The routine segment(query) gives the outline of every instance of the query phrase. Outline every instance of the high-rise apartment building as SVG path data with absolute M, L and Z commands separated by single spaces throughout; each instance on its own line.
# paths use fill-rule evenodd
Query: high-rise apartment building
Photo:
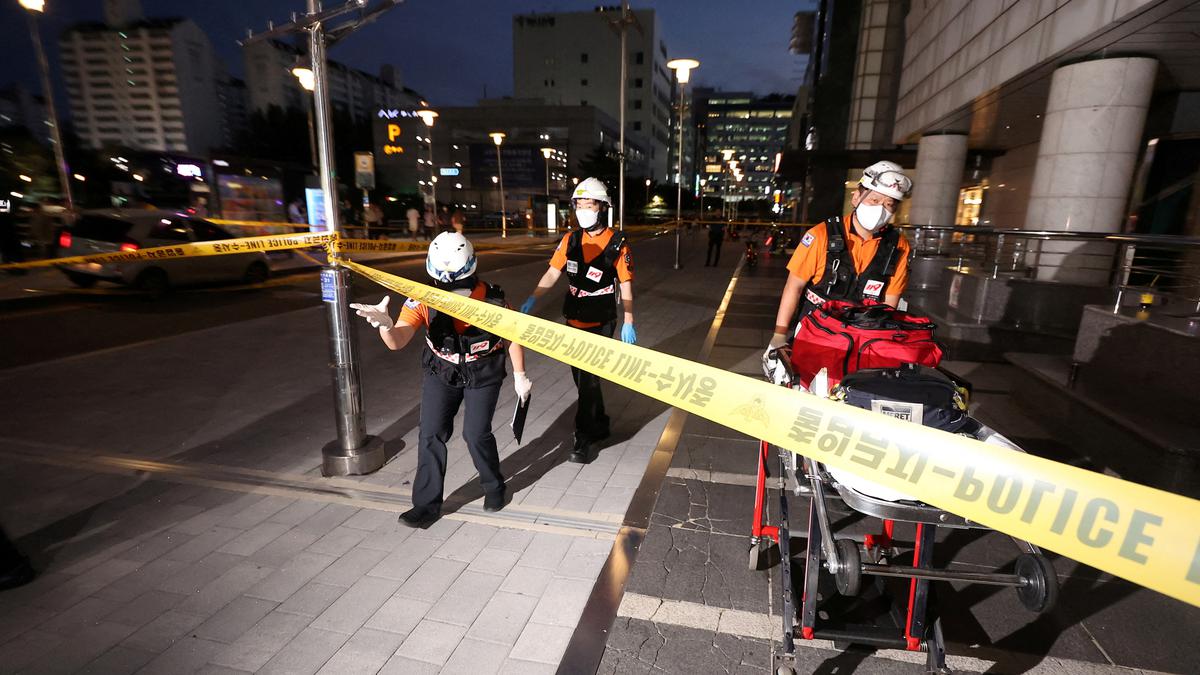
M 280 40 L 260 40 L 243 47 L 247 96 L 247 114 L 264 111 L 274 105 L 282 109 L 305 108 L 309 95 L 291 73 L 292 69 L 306 58 L 306 50 Z M 373 75 L 329 60 L 330 101 L 334 110 L 345 113 L 358 122 L 370 121 L 379 109 L 411 109 L 425 106 L 420 95 L 399 83 L 394 66 L 384 66 L 379 75 Z
M 92 149 L 114 144 L 138 149 L 202 154 L 225 144 L 228 134 L 223 125 L 226 118 L 219 93 L 226 75 L 205 33 L 192 21 L 179 18 L 147 19 L 141 15 L 138 3 L 133 0 L 106 3 L 107 22 L 78 24 L 67 29 L 60 38 L 61 57 L 72 118 L 78 135 Z
M 594 105 L 617 120 L 620 116 L 620 38 L 612 23 L 620 17 L 620 7 L 599 7 L 593 11 L 516 15 L 513 19 L 514 99 L 543 99 L 551 105 Z M 648 148 L 648 163 L 652 178 L 658 181 L 674 181 L 674 169 L 669 165 L 672 141 L 672 79 L 666 65 L 667 51 L 654 10 L 634 10 L 638 25 L 627 29 L 627 53 L 626 132 L 643 137 L 642 145 Z

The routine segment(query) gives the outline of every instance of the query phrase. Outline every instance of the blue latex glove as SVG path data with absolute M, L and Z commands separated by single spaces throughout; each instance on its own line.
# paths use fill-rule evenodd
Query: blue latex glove
M 519 311 L 524 314 L 529 314 L 532 310 L 534 306 L 535 302 L 535 298 L 531 295 L 520 307 Z
M 636 344 L 637 338 L 636 331 L 633 324 L 626 323 L 622 325 L 621 334 L 621 340 L 626 343 L 631 344 Z

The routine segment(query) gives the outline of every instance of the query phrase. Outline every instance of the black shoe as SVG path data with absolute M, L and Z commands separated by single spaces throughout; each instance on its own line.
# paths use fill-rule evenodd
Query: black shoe
M 417 506 L 403 513 L 399 517 L 399 522 L 409 527 L 423 529 L 427 528 L 440 518 L 440 508 L 423 507 Z
M 569 456 L 568 461 L 572 463 L 583 464 L 588 464 L 592 461 L 591 450 L 591 441 L 584 437 L 577 436 L 572 451 Z
M 506 489 L 502 487 L 496 491 L 485 493 L 483 509 L 487 512 L 497 512 L 503 509 L 506 504 Z
M 16 588 L 29 583 L 35 579 L 36 573 L 26 560 L 21 558 L 17 563 L 0 574 L 0 591 Z

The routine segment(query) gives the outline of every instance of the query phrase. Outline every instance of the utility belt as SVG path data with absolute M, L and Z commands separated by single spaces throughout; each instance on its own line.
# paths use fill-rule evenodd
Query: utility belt
M 582 298 L 583 297 L 593 297 L 607 295 L 611 295 L 615 293 L 615 286 L 612 284 L 604 288 L 591 292 L 583 290 L 572 285 L 569 285 L 568 292 L 573 296 Z
M 504 346 L 501 340 L 478 342 L 471 345 L 471 353 L 463 354 L 455 352 L 446 352 L 434 346 L 431 340 L 426 335 L 426 342 L 431 353 L 438 358 L 450 364 L 471 363 L 492 356 Z

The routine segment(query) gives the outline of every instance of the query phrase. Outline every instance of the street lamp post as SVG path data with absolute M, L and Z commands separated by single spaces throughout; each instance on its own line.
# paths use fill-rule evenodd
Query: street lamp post
M 429 156 L 430 188 L 435 218 L 436 219 L 437 213 L 436 182 L 433 159 L 434 149 L 433 151 L 432 130 L 434 121 L 439 115 L 437 112 L 429 109 L 422 109 L 416 113 L 423 121 L 427 127 L 427 139 L 429 147 Z
M 681 208 L 682 200 L 683 166 L 683 142 L 684 120 L 685 86 L 690 78 L 690 72 L 701 64 L 696 60 L 684 58 L 668 61 L 667 67 L 675 71 L 680 86 L 677 167 L 677 215 L 675 237 L 675 252 L 674 269 L 680 269 L 680 230 L 682 226 Z
M 550 174 L 549 169 L 551 156 L 554 151 L 554 148 L 540 148 L 545 161 L 545 192 L 547 200 L 549 204 L 550 192 Z
M 502 238 L 507 238 L 507 221 L 505 203 L 505 197 L 503 183 L 503 178 L 501 152 L 501 146 L 506 135 L 501 132 L 494 132 L 489 134 L 493 141 L 496 147 L 498 170 L 498 183 L 500 194 L 500 203 L 502 219 Z
M 74 204 L 69 179 L 69 171 L 64 154 L 51 83 L 48 63 L 41 39 L 37 16 L 45 11 L 45 0 L 19 0 L 20 5 L 27 10 L 35 51 L 39 66 L 49 125 L 51 129 L 51 139 L 61 188 L 68 213 L 74 215 Z
M 646 196 L 645 200 L 648 209 L 648 207 L 650 200 L 650 188 L 652 184 L 652 178 L 646 178 L 645 182 L 646 192 Z
M 291 69 L 291 74 L 296 77 L 301 87 L 311 95 L 316 87 L 312 68 L 306 63 L 300 63 Z M 306 105 L 307 120 L 309 132 L 309 138 L 311 154 L 311 164 L 314 171 L 319 167 L 316 133 L 314 125 L 312 101 L 308 101 Z
M 329 366 L 333 380 L 337 438 L 322 448 L 322 474 L 326 476 L 372 473 L 386 463 L 383 439 L 366 435 L 357 351 L 356 326 L 349 318 L 349 270 L 340 263 L 340 255 L 332 252 L 328 264 L 321 269 L 322 300 L 325 306 L 329 329 Z M 370 23 L 395 6 L 394 2 L 384 1 L 367 8 L 371 0 L 360 0 L 322 11 L 319 0 L 306 0 L 306 13 L 293 15 L 293 21 L 256 35 L 251 32 L 242 45 L 267 40 L 273 40 L 303 32 L 309 40 L 320 183 L 324 202 L 323 207 L 327 230 L 340 234 L 336 173 L 330 111 L 329 73 L 326 58 L 327 46 L 353 33 L 357 28 Z M 348 19 L 337 25 L 336 19 Z
M 734 151 L 731 149 L 725 149 L 721 151 L 723 160 L 722 163 L 722 186 L 723 190 L 722 199 L 722 219 L 728 219 L 729 207 L 728 209 L 729 186 L 729 172 L 732 168 L 731 159 Z
M 703 220 L 705 215 L 704 210 L 704 198 L 705 186 L 708 180 L 702 178 L 699 182 L 700 186 L 699 205 L 700 219 Z

